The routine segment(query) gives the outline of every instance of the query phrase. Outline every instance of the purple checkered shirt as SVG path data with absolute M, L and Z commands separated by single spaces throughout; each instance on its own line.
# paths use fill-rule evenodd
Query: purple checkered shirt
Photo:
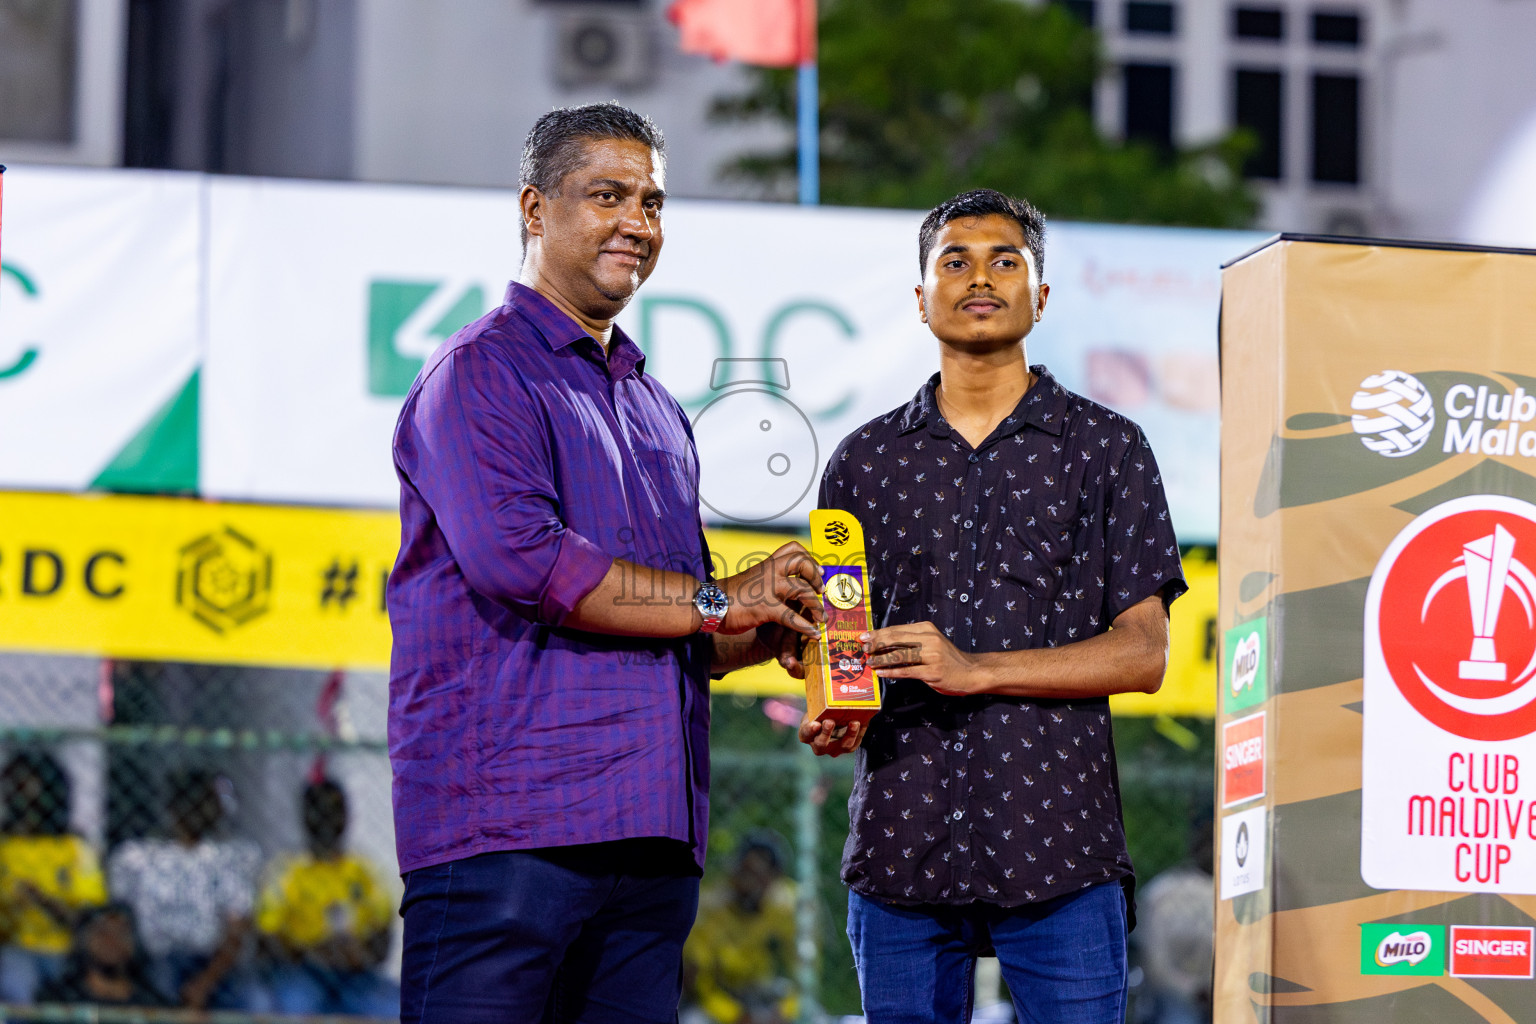
M 698 462 L 689 423 L 679 405 L 644 369 L 645 355 L 617 328 L 608 354 L 546 298 L 514 281 L 502 306 L 461 330 L 429 359 L 407 397 L 394 436 L 394 459 L 401 486 L 402 546 L 386 592 L 394 640 L 388 726 L 399 864 L 402 872 L 487 852 L 552 847 L 643 837 L 670 837 L 689 844 L 702 867 L 707 829 L 708 637 L 659 640 L 598 635 L 561 626 L 617 558 L 706 577 L 709 566 L 698 511 Z

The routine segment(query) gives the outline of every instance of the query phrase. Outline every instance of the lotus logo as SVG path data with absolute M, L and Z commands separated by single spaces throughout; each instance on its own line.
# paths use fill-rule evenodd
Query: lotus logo
M 1433 940 L 1428 932 L 1420 930 L 1405 935 L 1395 931 L 1384 937 L 1378 945 L 1375 954 L 1376 963 L 1380 966 L 1387 967 L 1402 963 L 1415 966 L 1424 961 L 1430 954 L 1433 948 Z
M 1390 458 L 1404 457 L 1418 451 L 1427 441 L 1434 425 L 1434 399 L 1425 386 L 1412 375 L 1399 371 L 1389 370 L 1364 378 L 1352 398 L 1352 426 L 1367 449 Z

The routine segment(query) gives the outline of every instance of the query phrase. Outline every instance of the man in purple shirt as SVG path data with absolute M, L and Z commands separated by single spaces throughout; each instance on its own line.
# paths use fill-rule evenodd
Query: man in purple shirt
M 818 629 L 820 569 L 800 545 L 787 545 L 749 571 L 714 582 L 698 509 L 698 464 L 689 424 L 677 402 L 645 371 L 645 356 L 612 322 L 653 269 L 663 243 L 664 143 L 654 123 L 615 103 L 551 111 L 539 119 L 526 140 L 521 170 L 524 263 L 502 306 L 460 331 L 429 359 L 406 399 L 393 441 L 401 492 L 402 546 L 387 592 L 394 637 L 389 726 L 398 853 L 405 880 L 402 1022 L 675 1021 L 683 942 L 694 918 L 707 831 L 708 676 L 774 657 L 796 672 L 796 637 Z

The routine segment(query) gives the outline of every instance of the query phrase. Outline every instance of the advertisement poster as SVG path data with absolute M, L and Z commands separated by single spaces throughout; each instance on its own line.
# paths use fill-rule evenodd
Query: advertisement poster
M 1221 771 L 1214 1019 L 1321 1024 L 1366 1020 L 1523 1021 L 1532 1019 L 1531 943 L 1536 917 L 1536 350 L 1536 253 L 1281 237 L 1224 270 L 1222 341 L 1221 707 L 1216 724 Z M 1262 878 L 1237 858 L 1259 829 L 1246 816 L 1262 809 L 1267 829 Z

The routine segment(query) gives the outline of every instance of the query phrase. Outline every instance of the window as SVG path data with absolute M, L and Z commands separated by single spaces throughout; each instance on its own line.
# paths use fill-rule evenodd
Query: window
M 1060 0 L 1060 5 L 1073 15 L 1083 24 L 1088 27 L 1093 27 L 1096 22 L 1096 5 L 1094 0 Z
M 1312 180 L 1322 183 L 1358 184 L 1360 180 L 1360 79 L 1355 75 L 1315 74 L 1312 81 Z
M 1237 7 L 1232 10 L 1232 35 L 1238 39 L 1279 41 L 1284 39 L 1285 19 L 1285 12 L 1278 8 Z
M 1173 135 L 1173 67 L 1161 64 L 1126 64 L 1123 69 L 1124 115 L 1124 134 L 1126 139 L 1147 142 L 1168 149 L 1172 149 Z
M 1258 147 L 1246 160 L 1243 170 L 1246 177 L 1277 180 L 1283 177 L 1283 74 L 1276 70 L 1237 69 L 1234 74 L 1234 119 L 1237 126 L 1247 129 L 1257 137 Z
M 1359 47 L 1363 41 L 1362 20 L 1358 14 L 1314 12 L 1312 16 L 1312 38 L 1315 43 L 1352 47 Z
M 79 74 L 77 48 L 78 3 L 21 4 L 0 4 L 0 140 L 69 145 L 76 141 L 75 109 Z
M 1176 32 L 1175 6 L 1173 3 L 1151 2 L 1137 2 L 1133 0 L 1125 4 L 1124 15 L 1124 28 L 1127 33 L 1136 33 L 1170 35 Z

